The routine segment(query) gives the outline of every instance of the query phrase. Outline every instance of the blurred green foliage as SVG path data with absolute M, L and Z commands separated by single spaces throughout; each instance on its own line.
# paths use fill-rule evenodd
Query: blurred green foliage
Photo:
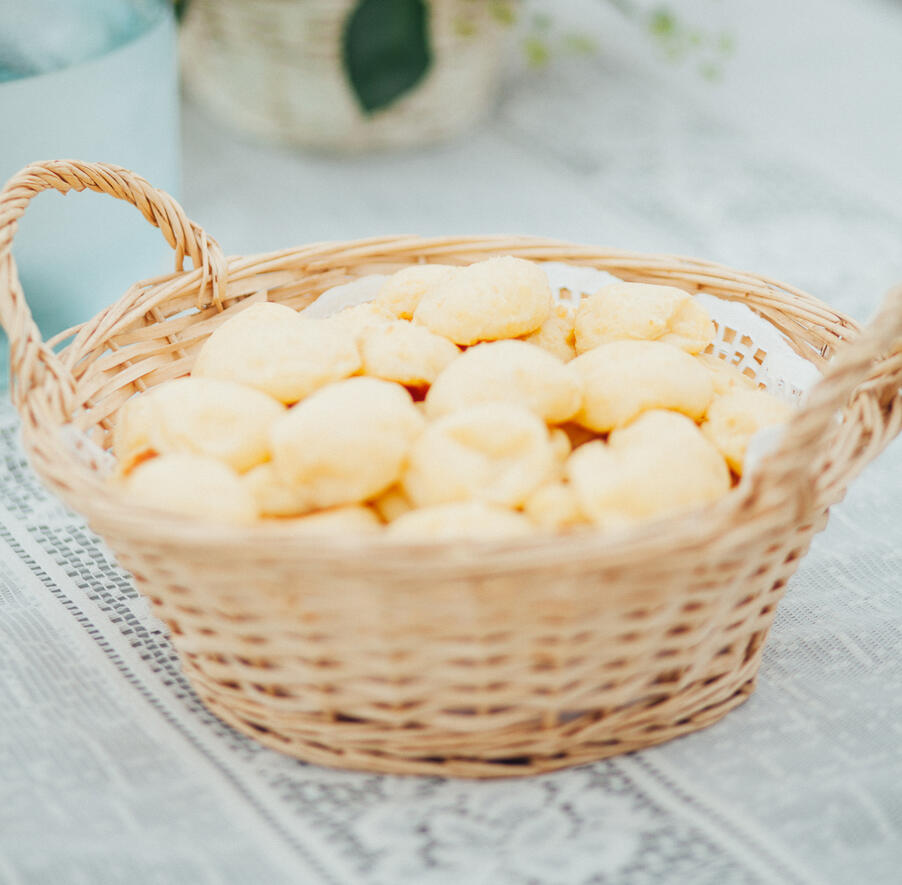
M 371 114 L 389 106 L 416 87 L 427 74 L 433 60 L 429 23 L 430 0 L 358 0 L 346 20 L 342 38 L 342 62 L 351 89 L 362 111 Z M 732 35 L 710 32 L 686 23 L 667 5 L 648 10 L 633 0 L 603 0 L 642 27 L 667 58 L 677 62 L 695 58 L 700 76 L 713 80 L 721 76 L 723 64 L 734 49 Z M 552 12 L 531 13 L 524 29 L 523 49 L 528 65 L 539 68 L 547 65 L 556 54 L 590 54 L 598 50 L 596 40 L 584 33 L 554 34 Z M 507 26 L 517 24 L 525 4 L 518 0 L 471 0 L 472 3 L 486 3 L 493 19 Z M 454 28 L 461 37 L 473 37 L 479 31 L 472 17 L 461 15 Z M 182 16 L 191 0 L 173 0 L 177 17 Z

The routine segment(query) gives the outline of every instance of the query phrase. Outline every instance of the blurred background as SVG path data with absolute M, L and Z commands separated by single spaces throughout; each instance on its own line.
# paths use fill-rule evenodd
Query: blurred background
M 0 176 L 4 181 L 28 161 L 65 156 L 126 165 L 178 197 L 189 214 L 233 254 L 269 251 L 313 241 L 398 233 L 442 234 L 524 233 L 637 250 L 691 254 L 766 274 L 804 288 L 862 319 L 871 312 L 885 289 L 902 279 L 902 6 L 895 0 L 688 0 L 666 3 L 638 0 L 133 0 L 0 0 Z M 23 221 L 14 250 L 27 293 L 46 333 L 86 318 L 121 294 L 131 282 L 171 267 L 167 246 L 134 209 L 95 194 L 61 197 L 39 196 Z

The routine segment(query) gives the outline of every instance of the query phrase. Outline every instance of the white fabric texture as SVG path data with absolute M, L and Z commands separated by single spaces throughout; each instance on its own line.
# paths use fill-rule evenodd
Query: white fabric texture
M 338 772 L 290 760 L 240 736 L 203 709 L 181 674 L 165 632 L 99 540 L 41 488 L 23 460 L 14 412 L 4 403 L 0 418 L 0 882 L 55 885 L 309 883 L 313 885 L 612 885 L 900 882 L 902 846 L 902 442 L 897 441 L 853 486 L 791 581 L 768 641 L 757 690 L 748 702 L 708 730 L 632 755 L 532 779 L 485 783 Z M 186 117 L 185 207 L 230 253 L 264 251 L 309 241 L 408 231 L 423 233 L 523 232 L 633 249 L 696 255 L 787 280 L 865 321 L 889 286 L 902 280 L 902 206 L 838 159 L 851 143 L 846 132 L 834 147 L 782 143 L 703 88 L 636 62 L 613 34 L 595 57 L 560 59 L 546 72 L 517 76 L 493 119 L 464 141 L 433 150 L 344 161 L 307 157 L 246 143 L 189 108 Z M 887 114 L 898 107 L 898 62 L 902 25 L 883 0 L 823 0 L 816 33 L 834 36 L 795 62 L 800 70 L 819 58 L 826 76 L 852 7 L 857 28 L 879 30 L 866 70 L 884 65 Z M 763 22 L 749 39 L 779 25 L 786 4 L 765 0 L 754 8 Z M 755 69 L 764 89 L 781 89 L 764 64 Z M 735 20 L 751 28 L 748 9 Z

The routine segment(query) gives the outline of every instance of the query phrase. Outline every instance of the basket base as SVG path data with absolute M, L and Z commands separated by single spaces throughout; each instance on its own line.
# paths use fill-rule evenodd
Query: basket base
M 749 698 L 755 687 L 756 680 L 753 676 L 718 696 L 689 716 L 684 715 L 672 722 L 656 722 L 639 726 L 631 731 L 618 730 L 617 736 L 605 735 L 603 720 L 590 721 L 586 724 L 570 723 L 550 732 L 544 730 L 523 741 L 521 755 L 490 758 L 479 753 L 426 756 L 379 747 L 375 741 L 369 746 L 342 746 L 340 739 L 324 743 L 299 730 L 283 726 L 278 732 L 253 723 L 200 689 L 201 698 L 207 708 L 226 723 L 267 747 L 300 760 L 333 768 L 390 774 L 402 774 L 485 779 L 529 776 L 590 763 L 665 742 L 712 725 Z

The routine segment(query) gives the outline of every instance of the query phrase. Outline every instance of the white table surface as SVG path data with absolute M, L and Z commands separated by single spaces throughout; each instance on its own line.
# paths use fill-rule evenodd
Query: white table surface
M 870 316 L 884 290 L 902 278 L 902 4 L 888 0 L 694 1 L 679 4 L 684 14 L 733 32 L 738 49 L 718 84 L 654 58 L 654 50 L 603 3 L 573 0 L 556 13 L 598 37 L 599 52 L 591 57 L 558 57 L 546 71 L 527 71 L 514 61 L 502 101 L 483 125 L 455 143 L 425 150 L 348 159 L 312 156 L 254 143 L 230 132 L 190 103 L 184 108 L 184 207 L 231 253 L 266 251 L 310 241 L 391 233 L 528 233 L 633 249 L 697 255 L 787 280 L 862 320 Z M 902 865 L 902 446 L 898 441 L 856 484 L 790 585 L 768 643 L 757 692 L 750 701 L 709 730 L 630 757 L 527 781 L 479 785 L 335 773 L 246 749 L 249 783 L 266 783 L 276 811 L 267 840 L 253 837 L 256 806 L 239 787 L 211 798 L 197 786 L 197 812 L 171 821 L 125 809 L 145 830 L 118 834 L 119 847 L 143 858 L 132 882 L 283 882 L 559 885 L 662 883 L 897 883 Z M 33 802 L 20 795 L 14 839 L 0 832 L 0 882 L 97 882 L 113 838 L 73 816 L 63 836 L 36 787 Z M 68 807 L 103 807 L 106 793 L 76 771 L 54 798 Z M 23 744 L 59 724 L 37 704 L 33 717 L 7 740 Z M 186 784 L 208 764 L 163 737 Z M 167 851 L 193 852 L 197 869 L 162 862 Z M 27 482 L 12 455 L 4 482 Z M 8 530 L 40 535 L 40 526 L 7 525 Z M 50 859 L 39 873 L 29 860 L 42 852 Z M 39 760 L 18 756 L 41 779 Z M 148 763 L 147 777 L 167 777 Z

